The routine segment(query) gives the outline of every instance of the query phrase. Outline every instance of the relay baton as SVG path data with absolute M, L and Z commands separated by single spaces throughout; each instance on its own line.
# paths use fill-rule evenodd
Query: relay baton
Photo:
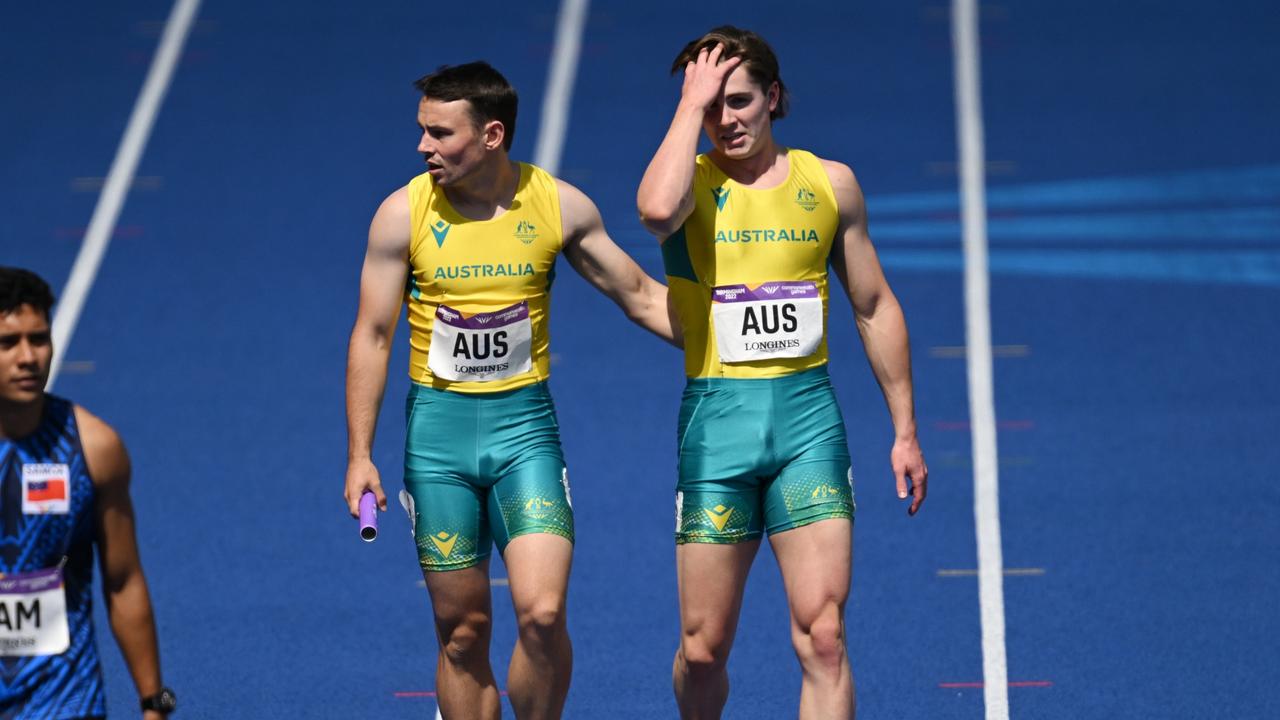
M 371 542 L 377 538 L 377 514 L 376 499 L 373 493 L 366 490 L 362 495 L 359 502 L 360 537 L 367 542 Z

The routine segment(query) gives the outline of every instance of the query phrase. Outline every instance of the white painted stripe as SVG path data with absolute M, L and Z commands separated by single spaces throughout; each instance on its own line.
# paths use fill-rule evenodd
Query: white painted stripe
M 588 0 L 562 0 L 559 13 L 552 61 L 549 71 L 547 89 L 543 99 L 542 112 L 534 159 L 534 164 L 554 175 L 558 174 L 567 129 L 572 88 L 576 75 L 582 36 L 588 12 Z
M 52 390 L 80 315 L 103 258 L 162 101 L 167 90 L 190 28 L 198 9 L 200 0 L 176 0 L 157 51 L 110 169 L 67 283 L 63 288 L 52 326 L 54 353 L 47 387 Z
M 1001 538 L 999 516 L 998 482 L 987 256 L 986 215 L 984 164 L 985 153 L 980 88 L 980 70 L 976 0 L 952 0 L 952 14 L 958 147 L 960 151 L 962 215 L 965 270 L 966 340 L 974 477 L 974 507 L 978 554 L 978 571 L 983 663 L 985 716 L 987 720 L 1005 720 L 1009 717 Z

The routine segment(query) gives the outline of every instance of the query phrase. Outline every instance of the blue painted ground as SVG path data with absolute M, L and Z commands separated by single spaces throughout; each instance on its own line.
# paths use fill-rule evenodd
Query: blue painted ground
M 993 342 L 1027 349 L 996 359 L 1005 565 L 1045 571 L 1005 580 L 1010 680 L 1052 685 L 1010 688 L 1013 717 L 1272 717 L 1280 696 L 1271 680 L 1280 597 L 1276 427 L 1280 426 L 1280 243 L 1275 22 L 1267 2 L 1214 6 L 1177 2 L 987 5 L 981 27 L 991 208 Z M 339 499 L 344 465 L 342 375 L 367 222 L 380 199 L 420 170 L 411 80 L 441 64 L 487 57 L 509 76 L 523 98 L 515 156 L 531 157 L 556 18 L 553 0 L 523 3 L 495 18 L 469 7 L 386 1 L 373 10 L 335 2 L 256 4 L 206 0 L 67 358 L 95 364 L 63 375 L 56 387 L 118 426 L 134 455 L 140 536 L 159 619 L 166 673 L 189 718 L 431 718 L 434 701 L 394 693 L 430 691 L 435 643 L 404 516 L 385 514 L 378 543 L 360 544 Z M 923 515 L 909 521 L 891 491 L 888 418 L 843 306 L 833 311 L 833 371 L 850 430 L 859 504 L 849 630 L 863 718 L 981 718 L 981 689 L 939 687 L 982 680 L 976 580 L 937 572 L 975 567 L 964 361 L 936 349 L 964 344 L 949 28 L 942 3 L 738 3 L 732 10 L 662 1 L 634 6 L 597 1 L 589 18 L 561 173 L 596 199 L 614 236 L 653 274 L 661 272 L 656 247 L 634 219 L 634 188 L 665 129 L 679 86 L 665 71 L 679 45 L 720 21 L 758 28 L 775 43 L 795 102 L 779 137 L 852 164 L 867 191 L 874 235 L 911 326 L 921 434 L 934 479 Z M 566 717 L 673 718 L 668 676 L 677 628 L 671 541 L 674 435 L 681 361 L 565 270 L 553 300 L 554 376 L 580 535 L 569 602 L 578 662 Z M 0 258 L 64 283 L 97 196 L 91 178 L 105 175 L 143 78 L 169 4 L 145 0 L 124 6 L 18 4 L 0 15 L 0 58 L 10 70 L 0 211 L 7 220 Z M 734 685 L 726 718 L 791 717 L 799 691 L 778 575 L 766 550 L 755 566 L 731 669 Z M 391 487 L 397 486 L 406 362 L 402 346 L 394 359 L 375 455 Z M 132 691 L 103 626 L 112 715 L 131 715 Z M 496 591 L 495 664 L 506 664 L 513 631 L 509 599 Z

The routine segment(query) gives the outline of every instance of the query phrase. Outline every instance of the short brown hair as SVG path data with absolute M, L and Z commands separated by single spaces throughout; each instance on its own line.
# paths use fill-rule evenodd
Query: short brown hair
M 510 151 L 514 139 L 518 102 L 517 93 L 504 76 L 486 62 L 478 61 L 454 66 L 442 66 L 436 71 L 417 80 L 414 85 L 426 98 L 443 102 L 466 100 L 470 104 L 469 113 L 474 125 L 478 129 L 491 120 L 499 121 L 504 127 L 504 149 Z
M 770 115 L 771 121 L 785 117 L 789 106 L 789 94 L 781 78 L 777 57 L 766 41 L 756 33 L 727 25 L 717 27 L 687 44 L 673 62 L 671 71 L 673 75 L 684 69 L 689 62 L 695 61 L 702 50 L 714 48 L 718 44 L 724 44 L 722 59 L 740 57 L 751 79 L 767 93 L 770 86 L 776 82 L 780 90 L 777 105 Z

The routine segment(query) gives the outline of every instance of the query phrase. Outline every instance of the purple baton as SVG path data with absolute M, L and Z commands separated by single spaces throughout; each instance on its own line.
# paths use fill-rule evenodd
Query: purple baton
M 362 495 L 359 503 L 360 537 L 367 542 L 371 542 L 377 538 L 377 515 L 376 500 L 374 494 L 366 490 Z

